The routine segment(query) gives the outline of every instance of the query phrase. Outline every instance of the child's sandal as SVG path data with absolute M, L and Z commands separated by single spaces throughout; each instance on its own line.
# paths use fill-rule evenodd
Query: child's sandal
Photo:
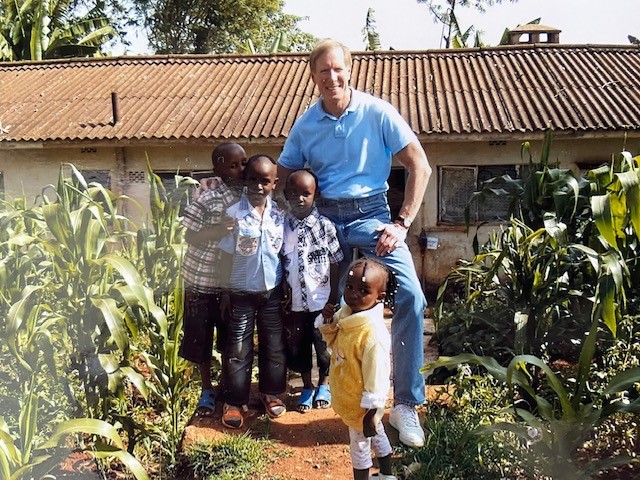
M 223 407 L 223 412 L 222 416 L 221 421 L 223 425 L 229 428 L 236 429 L 242 428 L 244 421 L 244 419 L 241 408 L 231 405 L 225 403 Z
M 312 387 L 311 389 L 303 389 L 299 397 L 296 409 L 299 413 L 305 413 L 312 409 L 313 405 L 313 399 L 315 391 Z
M 313 404 L 315 409 L 326 409 L 330 407 L 332 398 L 330 389 L 329 385 L 319 385 L 316 390 Z
M 278 397 L 271 395 L 261 394 L 260 397 L 262 403 L 265 409 L 265 413 L 272 419 L 280 417 L 286 413 L 286 407 L 282 401 Z
M 198 403 L 196 408 L 195 415 L 204 417 L 208 417 L 214 414 L 215 408 L 215 393 L 213 389 L 209 388 L 206 388 L 202 390 L 201 396 Z

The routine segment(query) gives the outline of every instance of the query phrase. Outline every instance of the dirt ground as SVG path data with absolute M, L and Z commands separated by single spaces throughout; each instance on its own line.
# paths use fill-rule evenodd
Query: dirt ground
M 347 480 L 352 478 L 352 471 L 349 447 L 348 429 L 332 409 L 314 409 L 302 415 L 294 410 L 302 385 L 301 381 L 299 377 L 289 379 L 289 391 L 283 397 L 288 409 L 287 413 L 280 418 L 272 420 L 268 419 L 258 398 L 257 386 L 253 384 L 249 410 L 245 415 L 245 424 L 242 430 L 229 430 L 220 423 L 222 405 L 218 405 L 215 414 L 211 417 L 193 417 L 185 431 L 182 448 L 199 439 L 212 438 L 224 434 L 241 434 L 247 431 L 258 438 L 268 438 L 276 444 L 277 452 L 283 455 L 276 455 L 262 478 L 266 480 L 314 480 L 318 479 Z M 433 320 L 425 318 L 424 344 L 426 360 L 433 360 L 437 359 L 437 345 L 430 343 L 434 330 Z M 388 424 L 388 408 L 383 421 L 388 436 L 393 446 L 399 445 L 397 430 Z M 432 387 L 427 387 L 427 397 L 434 397 L 438 395 Z M 313 381 L 317 382 L 317 370 L 314 363 Z M 392 392 L 390 392 L 387 406 L 391 406 Z M 389 314 L 386 319 L 390 328 L 391 319 Z M 378 472 L 374 467 L 370 473 Z
M 276 444 L 276 453 L 262 478 L 296 480 L 326 479 L 339 480 L 352 478 L 352 470 L 348 444 L 349 442 L 347 428 L 332 409 L 314 409 L 302 415 L 294 410 L 299 390 L 294 388 L 284 399 L 288 409 L 287 413 L 280 418 L 271 420 L 267 418 L 261 405 L 254 395 L 245 416 L 245 424 L 242 430 L 233 430 L 225 428 L 220 422 L 221 410 L 220 404 L 212 417 L 194 417 L 185 431 L 183 442 L 183 448 L 194 442 L 205 439 L 213 439 L 224 434 L 238 435 L 247 432 L 258 438 L 268 438 Z M 397 430 L 388 425 L 388 412 L 383 419 L 384 425 L 393 446 L 398 444 Z M 372 473 L 378 471 L 372 468 Z

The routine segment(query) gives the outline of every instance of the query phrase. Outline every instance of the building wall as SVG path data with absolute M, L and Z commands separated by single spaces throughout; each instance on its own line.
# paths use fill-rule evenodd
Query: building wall
M 25 196 L 30 201 L 41 193 L 44 185 L 56 183 L 61 163 L 73 163 L 79 170 L 109 170 L 112 190 L 136 199 L 140 208 L 131 203 L 126 208 L 125 214 L 138 226 L 149 213 L 148 188 L 146 177 L 148 157 L 154 171 L 168 173 L 181 172 L 188 173 L 209 171 L 211 167 L 210 157 L 212 146 L 202 145 L 175 145 L 169 146 L 137 147 L 133 146 L 121 147 L 104 146 L 88 147 L 0 148 L 0 171 L 4 176 L 5 198 Z M 414 257 L 416 268 L 428 292 L 432 295 L 459 258 L 472 258 L 472 239 L 476 231 L 474 225 L 467 234 L 464 224 L 446 225 L 439 221 L 439 166 L 468 166 L 526 164 L 529 158 L 521 159 L 521 143 L 517 141 L 493 142 L 461 142 L 433 143 L 426 141 L 424 145 L 433 170 L 420 212 L 410 230 L 407 240 Z M 577 171 L 579 164 L 599 165 L 608 161 L 625 147 L 624 139 L 620 138 L 606 140 L 582 139 L 553 141 L 550 160 Z M 268 153 L 277 159 L 282 147 L 250 144 L 244 145 L 248 156 L 258 153 Z M 627 140 L 626 149 L 634 154 L 640 153 L 640 138 Z M 532 159 L 536 161 L 540 159 L 541 140 L 531 143 Z M 482 243 L 496 224 L 480 228 L 479 238 Z M 429 248 L 421 252 L 419 239 L 421 234 L 429 239 Z
M 433 170 L 425 195 L 422 209 L 408 235 L 408 240 L 419 276 L 423 279 L 425 288 L 430 294 L 434 294 L 441 283 L 459 259 L 469 259 L 473 257 L 472 240 L 477 231 L 480 243 L 486 241 L 490 232 L 497 227 L 497 224 L 484 225 L 478 229 L 477 225 L 472 225 L 467 234 L 465 224 L 447 225 L 438 220 L 438 207 L 440 198 L 439 185 L 439 166 L 463 166 L 507 164 L 527 165 L 530 157 L 521 158 L 521 141 L 498 142 L 425 143 L 424 147 Z M 640 139 L 636 138 L 626 140 L 622 137 L 614 139 L 594 139 L 554 140 L 551 147 L 550 165 L 557 163 L 576 172 L 588 165 L 595 167 L 611 161 L 612 155 L 617 155 L 625 149 L 636 155 L 640 154 Z M 535 163 L 540 160 L 542 141 L 533 141 L 531 145 L 531 157 Z M 421 233 L 429 239 L 429 248 L 421 252 L 418 239 Z

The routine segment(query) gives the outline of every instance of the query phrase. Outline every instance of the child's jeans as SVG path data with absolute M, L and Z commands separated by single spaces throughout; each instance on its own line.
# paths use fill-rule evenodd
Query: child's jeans
M 313 349 L 315 348 L 317 363 L 320 381 L 329 376 L 330 359 L 330 355 L 321 334 L 318 329 L 314 327 L 314 321 L 320 312 L 300 312 L 292 311 L 284 315 L 284 323 L 287 354 L 287 364 L 289 369 L 295 372 L 302 373 L 311 372 L 313 363 L 312 361 Z
M 199 293 L 193 287 L 185 286 L 183 337 L 179 350 L 179 355 L 185 359 L 199 364 L 211 360 L 214 334 L 214 327 L 216 332 L 216 350 L 222 354 L 226 343 L 225 338 L 225 321 L 220 312 L 220 292 L 212 293 Z
M 373 465 L 371 454 L 372 449 L 378 459 L 392 454 L 392 448 L 384 429 L 384 426 L 380 418 L 376 426 L 376 435 L 372 437 L 365 437 L 362 431 L 359 431 L 349 427 L 350 445 L 350 451 L 353 469 L 362 470 L 371 468 Z
M 286 363 L 282 321 L 280 310 L 283 294 L 282 287 L 280 286 L 266 292 L 231 292 L 231 312 L 223 365 L 224 396 L 226 403 L 236 406 L 246 405 L 249 400 L 254 352 L 254 329 L 257 324 L 258 341 L 259 392 L 270 395 L 279 395 L 286 390 Z

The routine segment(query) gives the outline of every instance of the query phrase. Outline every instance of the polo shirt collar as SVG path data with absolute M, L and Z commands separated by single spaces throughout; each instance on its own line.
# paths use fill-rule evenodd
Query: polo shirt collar
M 360 97 L 360 92 L 352 87 L 348 87 L 350 88 L 351 96 L 350 102 L 342 116 L 344 116 L 351 112 L 356 111 L 361 102 Z M 332 119 L 336 119 L 336 117 L 329 113 L 325 111 L 322 105 L 322 97 L 320 97 L 315 106 L 315 110 L 318 121 L 326 117 Z

